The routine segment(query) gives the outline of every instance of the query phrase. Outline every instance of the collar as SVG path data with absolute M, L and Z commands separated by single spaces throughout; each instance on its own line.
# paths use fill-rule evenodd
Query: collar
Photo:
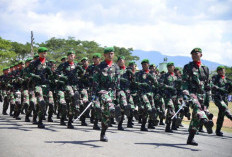
M 220 75 L 222 79 L 225 79 L 225 75 Z
M 201 61 L 194 61 L 195 65 L 197 65 L 199 68 L 201 65 Z
M 108 66 L 112 66 L 113 62 L 114 61 L 105 60 L 105 61 Z
M 40 62 L 43 64 L 45 63 L 46 59 L 47 58 L 43 58 L 39 57 Z
M 71 62 L 68 61 L 69 65 L 74 65 L 74 62 L 73 61 Z
M 174 76 L 174 72 L 172 72 L 168 74 L 172 75 L 170 76 Z
M 126 68 L 125 64 L 124 66 L 122 66 L 119 68 L 125 70 Z
M 145 73 L 149 73 L 149 70 L 145 70 L 144 69 Z

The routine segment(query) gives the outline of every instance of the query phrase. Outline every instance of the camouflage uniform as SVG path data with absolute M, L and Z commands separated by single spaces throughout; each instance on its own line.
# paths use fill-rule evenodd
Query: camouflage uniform
M 48 82 L 49 82 L 48 78 L 50 74 L 49 71 L 50 71 L 49 62 L 46 60 L 44 63 L 39 60 L 41 59 L 34 60 L 36 61 L 31 62 L 28 68 L 28 76 L 32 79 L 34 84 L 33 85 L 39 109 L 38 110 L 38 115 L 39 119 L 38 126 L 39 128 L 43 128 L 45 127 L 42 122 L 43 118 L 45 117 L 46 111 L 46 102 L 44 99 L 44 91 L 48 90 L 47 87 Z
M 99 99 L 102 111 L 102 123 L 101 140 L 106 141 L 105 134 L 106 130 L 107 130 L 110 119 L 110 117 L 114 117 L 115 108 L 116 94 L 116 93 L 119 89 L 119 84 L 120 78 L 119 67 L 115 64 L 109 65 L 104 61 L 103 61 L 95 68 L 95 72 L 93 76 L 94 85 L 93 85 L 95 94 L 93 94 L 100 98 Z M 114 50 L 110 49 L 110 53 Z
M 74 116 L 78 114 L 80 106 L 80 97 L 78 89 L 79 89 L 78 84 L 79 76 L 83 74 L 84 71 L 83 70 L 78 64 L 74 63 L 69 63 L 68 61 L 61 65 L 63 66 L 58 69 L 57 67 L 57 72 L 60 78 L 60 79 L 65 81 L 65 96 L 67 107 L 67 111 L 69 119 L 68 122 L 68 128 L 73 129 L 72 120 Z M 62 107 L 62 112 L 66 112 L 65 111 Z M 63 115 L 66 113 L 62 113 Z M 60 94 L 62 93 L 60 92 L 59 92 Z
M 177 97 L 176 88 L 174 86 L 175 82 L 177 79 L 177 77 L 173 74 L 175 73 L 169 74 L 171 73 L 166 73 L 166 74 L 162 76 L 161 81 L 162 79 L 161 84 L 164 89 L 165 93 L 165 108 L 167 109 L 166 120 L 166 127 L 165 131 L 168 132 L 172 132 L 170 126 L 172 122 L 172 129 L 176 129 L 175 126 L 176 118 L 173 119 L 173 122 L 171 118 L 175 115 L 175 110 L 174 101 L 175 101 Z
M 142 117 L 142 120 L 141 131 L 147 131 L 146 127 L 145 127 L 147 120 L 149 114 L 149 127 L 151 127 L 154 125 L 154 121 L 156 118 L 157 111 L 154 102 L 152 89 L 159 84 L 149 72 L 145 72 L 144 70 L 140 70 L 140 71 L 136 73 L 136 82 L 138 83 L 139 89 L 138 93 L 141 98 L 140 97 L 139 109 L 139 113 Z
M 216 134 L 219 136 L 221 136 L 224 134 L 221 131 L 222 125 L 223 127 L 224 116 L 227 116 L 231 121 L 232 119 L 232 115 L 229 110 L 228 107 L 228 98 L 227 100 L 228 94 L 228 90 L 226 89 L 226 85 L 228 82 L 227 78 L 219 75 L 215 75 L 212 77 L 213 89 L 212 91 L 213 95 L 213 99 L 215 104 L 218 108 L 219 110 L 217 122 Z
M 212 128 L 213 124 L 212 121 L 209 121 L 207 116 L 202 107 L 204 107 L 203 102 L 204 102 L 205 94 L 204 89 L 208 82 L 209 78 L 208 67 L 207 67 L 203 65 L 198 65 L 194 62 L 189 62 L 191 63 L 184 65 L 182 80 L 183 78 L 183 90 L 185 90 L 189 91 L 192 101 L 189 106 L 192 107 L 193 111 L 192 115 L 192 119 L 190 123 L 189 130 L 189 135 L 188 139 L 187 144 L 198 145 L 193 139 L 198 129 L 200 124 L 204 124 L 206 126 L 208 133 L 212 133 Z M 190 53 L 196 52 L 201 53 L 201 49 L 197 48 Z

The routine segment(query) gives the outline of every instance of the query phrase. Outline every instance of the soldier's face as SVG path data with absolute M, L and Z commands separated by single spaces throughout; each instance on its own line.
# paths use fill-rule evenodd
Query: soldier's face
M 168 68 L 168 72 L 170 73 L 174 72 L 175 67 L 173 65 L 171 66 L 166 67 Z
M 26 67 L 28 67 L 30 63 L 31 62 L 26 62 Z
M 181 76 L 181 72 L 178 70 L 176 71 L 175 72 L 176 77 L 177 76 Z
M 96 65 L 100 64 L 101 58 L 95 57 L 93 59 L 93 63 Z
M 42 58 L 46 58 L 47 54 L 47 52 L 41 52 L 40 54 L 39 52 L 39 57 Z
M 154 72 L 155 72 L 155 67 L 153 66 L 149 68 L 151 69 L 150 70 Z
M 5 75 L 8 74 L 8 70 L 4 70 L 3 72 Z
M 142 66 L 143 70 L 148 70 L 149 68 L 149 64 L 147 63 L 143 63 Z
M 70 54 L 68 57 L 68 61 L 74 61 L 75 58 L 75 54 Z
M 217 71 L 219 75 L 225 76 L 225 69 L 222 69 Z
M 202 58 L 202 53 L 197 52 L 199 53 L 195 52 L 191 54 L 192 56 L 192 60 L 195 61 L 200 61 L 201 56 Z
M 88 60 L 84 60 L 83 62 L 82 60 L 82 63 L 84 67 L 88 67 L 89 65 L 89 64 Z
M 114 56 L 114 52 L 110 52 L 105 54 L 104 53 L 105 60 L 112 61 L 113 61 Z
M 118 66 L 121 67 L 125 65 L 125 60 L 121 59 L 119 60 L 118 61 Z
M 134 64 L 130 65 L 130 66 L 132 70 L 136 70 L 136 66 L 137 65 Z

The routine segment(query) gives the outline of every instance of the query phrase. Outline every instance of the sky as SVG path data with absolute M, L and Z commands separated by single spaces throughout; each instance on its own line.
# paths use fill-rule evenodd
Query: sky
M 95 41 L 102 46 L 116 46 L 130 48 L 135 50 L 158 51 L 166 55 L 177 56 L 189 56 L 192 49 L 199 46 L 203 52 L 203 59 L 212 61 L 230 66 L 232 66 L 232 0 L 139 0 L 0 0 L 0 36 L 5 39 L 22 43 L 30 42 L 30 31 L 32 30 L 34 33 L 35 42 L 39 43 L 47 41 L 52 37 L 67 39 L 70 36 L 80 40 L 84 40 Z

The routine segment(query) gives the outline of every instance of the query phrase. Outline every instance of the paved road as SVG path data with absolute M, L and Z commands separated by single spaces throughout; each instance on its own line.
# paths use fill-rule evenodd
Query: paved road
M 57 119 L 52 123 L 45 122 L 46 126 L 46 129 L 38 129 L 37 126 L 30 123 L 27 123 L 22 120 L 18 121 L 9 116 L 0 114 L 0 157 L 52 157 L 87 156 L 92 156 L 96 157 L 101 156 L 113 157 L 126 156 L 130 157 L 131 156 L 135 157 L 160 156 L 164 157 L 167 156 L 171 157 L 178 156 L 178 157 L 185 156 L 200 156 L 204 157 L 211 156 L 209 157 L 221 156 L 219 157 L 228 156 L 232 157 L 232 134 L 226 132 L 224 137 L 218 137 L 214 135 L 209 135 L 205 133 L 196 136 L 196 139 L 200 146 L 192 146 L 186 145 L 186 141 L 188 134 L 186 127 L 180 129 L 174 133 L 164 133 L 164 127 L 160 126 L 153 130 L 149 130 L 149 132 L 141 132 L 139 124 L 135 123 L 135 127 L 130 129 L 127 128 L 126 131 L 118 131 L 115 126 L 109 128 L 107 135 L 109 139 L 109 143 L 101 142 L 99 140 L 100 131 L 92 130 L 92 123 L 85 127 L 80 126 L 80 122 L 75 123 L 75 129 L 71 130 L 59 125 L 59 120 Z

